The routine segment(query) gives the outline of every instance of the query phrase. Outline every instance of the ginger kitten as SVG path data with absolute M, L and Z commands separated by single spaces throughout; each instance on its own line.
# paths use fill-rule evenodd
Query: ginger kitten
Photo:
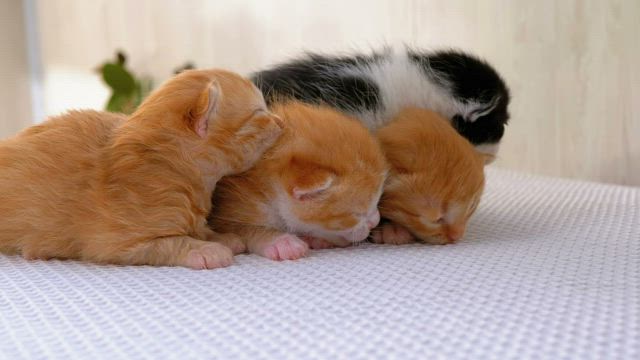
M 245 240 L 248 251 L 275 260 L 295 259 L 305 256 L 309 248 L 326 248 L 336 246 L 346 246 L 366 239 L 371 229 L 377 225 L 380 217 L 377 208 L 387 170 L 386 162 L 377 142 L 361 123 L 327 107 L 321 107 L 294 102 L 276 105 L 272 110 L 282 118 L 285 125 L 283 134 L 274 145 L 252 169 L 245 173 L 223 179 L 214 193 L 213 201 L 214 205 L 210 220 L 213 227 L 219 230 L 238 234 Z
M 444 244 L 454 242 L 463 236 L 467 222 L 479 203 L 484 186 L 484 169 L 485 158 L 443 118 L 434 112 L 416 108 L 408 108 L 401 111 L 390 123 L 378 130 L 377 135 L 392 168 L 379 206 L 382 217 L 391 222 L 386 222 L 372 233 L 373 241 L 378 243 L 399 244 L 409 243 L 416 239 L 433 244 Z
M 233 242 L 239 240 L 232 234 L 216 234 L 208 228 L 206 219 L 211 207 L 211 195 L 217 181 L 223 176 L 247 170 L 277 138 L 282 131 L 280 121 L 268 112 L 262 95 L 249 81 L 233 73 L 218 70 L 184 71 L 149 96 L 131 117 L 95 111 L 73 111 L 26 130 L 14 137 L 0 142 L 0 251 L 7 253 L 19 253 L 27 259 L 69 258 L 115 264 L 184 266 L 199 269 L 229 266 L 234 256 L 229 248 L 215 241 Z

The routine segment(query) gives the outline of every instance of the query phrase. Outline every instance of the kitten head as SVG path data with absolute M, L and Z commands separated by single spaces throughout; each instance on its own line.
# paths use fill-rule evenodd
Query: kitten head
M 377 207 L 387 170 L 384 156 L 375 138 L 356 120 L 329 108 L 306 105 L 296 101 L 275 106 L 272 110 L 283 118 L 288 130 L 279 141 L 280 145 L 272 157 L 277 159 L 272 170 L 276 180 L 277 204 L 278 212 L 288 231 L 303 235 L 322 238 L 340 245 L 365 240 L 371 229 L 378 224 L 380 217 Z
M 477 153 L 471 144 L 457 133 L 448 122 L 435 113 L 424 109 L 410 108 L 404 110 L 392 121 L 378 131 L 378 137 L 392 169 L 386 184 L 380 206 L 382 216 L 406 228 L 417 238 L 429 243 L 442 244 L 456 241 L 463 236 L 468 220 L 478 205 L 484 185 L 484 177 L 483 168 L 485 160 L 481 154 Z
M 508 107 L 510 102 L 510 92 L 505 82 L 495 69 L 487 62 L 471 54 L 454 50 L 444 50 L 428 53 L 409 51 L 410 58 L 418 64 L 429 76 L 449 93 L 452 101 L 449 108 L 456 109 L 447 114 L 456 130 L 476 147 L 477 151 L 487 154 L 486 160 L 490 162 L 494 159 L 505 130 L 509 117 Z
M 280 120 L 268 111 L 262 94 L 250 81 L 234 73 L 222 70 L 187 70 L 169 80 L 158 90 L 152 93 L 141 105 L 132 118 L 147 119 L 150 125 L 160 128 L 169 126 L 174 129 L 180 129 L 192 139 L 199 139 L 204 146 L 199 148 L 201 151 L 217 149 L 216 157 L 218 162 L 223 159 L 227 162 L 226 166 L 236 171 L 246 170 L 258 157 L 246 153 L 249 149 L 260 147 L 249 143 L 256 137 L 249 135 L 262 130 L 265 136 L 270 134 L 279 135 L 281 124 Z M 277 136 L 271 136 L 271 144 Z

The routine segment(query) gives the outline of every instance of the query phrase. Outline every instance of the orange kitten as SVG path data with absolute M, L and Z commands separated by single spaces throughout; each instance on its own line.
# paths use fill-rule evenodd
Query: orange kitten
M 478 205 L 484 186 L 484 176 L 483 169 L 485 160 L 468 141 L 459 135 L 448 122 L 435 113 L 424 109 L 410 108 L 403 110 L 393 121 L 376 132 L 391 167 L 391 171 L 380 204 L 382 217 L 391 221 L 383 225 L 372 233 L 374 242 L 396 244 L 409 243 L 416 238 L 425 242 L 435 244 L 442 244 L 454 242 L 462 237 L 468 220 Z
M 213 241 L 239 242 L 235 235 L 214 233 L 207 226 L 206 217 L 211 207 L 211 193 L 221 176 L 246 171 L 282 133 L 280 121 L 267 111 L 262 95 L 248 80 L 227 71 L 186 71 L 173 78 L 152 94 L 129 119 L 122 115 L 91 111 L 73 111 L 26 130 L 14 137 L 0 142 L 0 250 L 9 253 L 21 253 L 26 259 L 71 258 L 103 263 L 184 266 L 195 268 L 212 268 L 230 265 L 234 256 L 229 248 Z
M 223 179 L 216 190 L 213 199 L 214 206 L 210 222 L 214 228 L 242 235 L 249 251 L 275 260 L 294 259 L 305 256 L 309 245 L 313 248 L 326 248 L 336 246 L 346 246 L 366 239 L 371 229 L 377 225 L 380 217 L 377 207 L 386 173 L 386 162 L 377 142 L 359 122 L 327 107 L 318 107 L 295 102 L 275 106 L 272 110 L 283 119 L 285 126 L 283 134 L 276 143 L 254 167 L 246 173 Z

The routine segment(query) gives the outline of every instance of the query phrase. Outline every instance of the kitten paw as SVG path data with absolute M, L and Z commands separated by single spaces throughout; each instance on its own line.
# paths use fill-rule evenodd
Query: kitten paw
M 374 243 L 382 244 L 399 245 L 408 244 L 414 242 L 415 240 L 414 236 L 407 230 L 403 227 L 394 223 L 386 223 L 379 227 L 372 232 L 372 239 Z
M 22 255 L 24 259 L 29 261 L 44 260 L 50 260 L 52 257 L 36 253 L 37 252 L 25 252 L 23 251 Z
M 305 236 L 301 238 L 301 239 L 306 242 L 311 249 L 331 249 L 336 247 L 336 245 L 324 239 L 310 236 Z
M 221 244 L 211 243 L 189 251 L 186 258 L 185 265 L 187 267 L 198 270 L 205 269 L 211 269 L 225 267 L 232 265 L 233 261 L 233 253 L 229 248 Z
M 283 234 L 276 237 L 272 240 L 266 243 L 265 247 L 258 252 L 261 255 L 273 260 L 295 260 L 306 256 L 309 249 L 309 245 L 293 234 Z
M 441 236 L 434 236 L 432 237 L 427 237 L 422 239 L 422 240 L 425 244 L 434 245 L 444 245 L 453 244 L 456 242 L 451 240 L 450 240 L 445 237 Z

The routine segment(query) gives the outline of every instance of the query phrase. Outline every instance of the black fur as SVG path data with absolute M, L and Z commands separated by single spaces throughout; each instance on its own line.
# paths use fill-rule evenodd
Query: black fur
M 344 111 L 357 110 L 374 110 L 378 108 L 379 98 L 379 90 L 377 84 L 367 78 L 351 76 L 329 76 L 345 66 L 366 66 L 376 61 L 380 56 L 328 57 L 313 54 L 309 54 L 307 57 L 277 66 L 271 69 L 256 73 L 252 76 L 252 80 L 263 93 L 268 104 L 289 97 L 305 102 L 315 104 L 326 104 Z
M 364 76 L 346 75 L 344 68 L 365 68 L 376 64 L 391 54 L 383 52 L 370 55 L 362 55 L 342 57 L 332 57 L 310 54 L 303 58 L 279 65 L 267 70 L 255 73 L 251 78 L 265 96 L 268 104 L 286 98 L 292 98 L 312 104 L 325 104 L 352 114 L 369 111 L 375 112 L 383 110 L 379 86 L 374 80 Z M 471 55 L 457 51 L 420 52 L 408 50 L 409 58 L 423 70 L 426 77 L 446 90 L 454 100 L 460 103 L 478 103 L 480 107 L 471 114 L 455 114 L 450 120 L 457 131 L 475 145 L 498 143 L 502 137 L 509 117 L 507 108 L 510 100 L 509 90 L 500 76 L 489 64 Z M 475 113 L 481 113 L 495 105 L 494 110 L 472 122 L 470 118 Z
M 410 51 L 408 56 L 425 71 L 425 75 L 430 76 L 435 72 L 438 76 L 432 77 L 436 81 L 446 80 L 447 84 L 440 84 L 446 87 L 450 86 L 450 90 L 455 97 L 464 102 L 476 101 L 481 103 L 490 104 L 494 101 L 497 102 L 493 111 L 471 122 L 460 114 L 455 115 L 452 119 L 452 124 L 458 131 L 462 135 L 474 144 L 491 143 L 498 143 L 504 134 L 504 128 L 508 121 L 509 115 L 507 107 L 510 101 L 510 93 L 505 83 L 497 72 L 486 62 L 471 55 L 458 51 L 441 51 L 430 54 Z M 482 112 L 487 108 L 477 110 Z

